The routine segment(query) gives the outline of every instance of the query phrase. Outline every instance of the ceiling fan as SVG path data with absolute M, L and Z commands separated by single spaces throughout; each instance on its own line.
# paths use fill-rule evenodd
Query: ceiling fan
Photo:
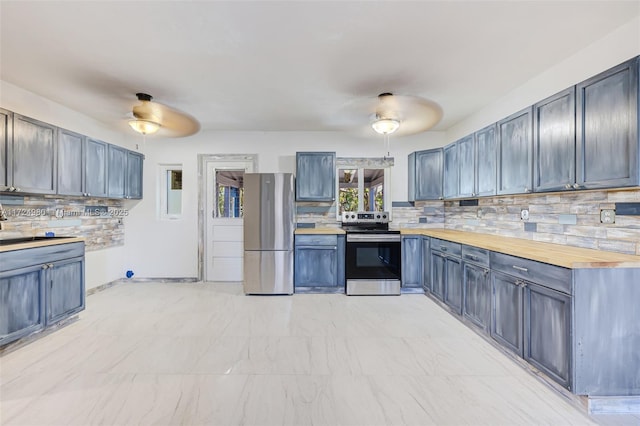
M 377 100 L 371 103 L 369 107 L 369 119 L 371 126 L 375 132 L 385 135 L 392 134 L 399 136 L 403 136 L 415 134 L 428 130 L 434 126 L 441 120 L 443 113 L 441 107 L 436 103 L 427 99 L 415 96 L 403 95 L 395 95 L 389 92 L 379 94 Z
M 135 93 L 140 103 L 134 106 L 132 112 L 134 119 L 129 121 L 129 125 L 136 131 L 145 135 L 154 133 L 160 131 L 164 137 L 183 137 L 192 135 L 196 133 L 200 130 L 200 123 L 192 116 L 186 113 L 158 102 L 152 101 L 153 97 L 145 93 Z

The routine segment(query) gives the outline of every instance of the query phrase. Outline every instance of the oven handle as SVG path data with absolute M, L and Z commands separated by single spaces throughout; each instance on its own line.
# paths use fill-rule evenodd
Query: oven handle
M 400 242 L 401 238 L 400 234 L 347 234 L 346 242 Z

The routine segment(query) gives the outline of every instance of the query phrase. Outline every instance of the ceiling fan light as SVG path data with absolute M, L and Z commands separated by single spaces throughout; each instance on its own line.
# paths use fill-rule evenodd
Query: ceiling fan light
M 153 121 L 136 119 L 137 120 L 131 120 L 128 122 L 132 129 L 139 133 L 146 135 L 148 134 L 152 134 L 158 131 L 161 125 Z
M 385 118 L 380 118 L 372 122 L 372 127 L 377 133 L 385 135 L 393 133 L 398 129 L 400 125 L 399 121 L 395 119 Z

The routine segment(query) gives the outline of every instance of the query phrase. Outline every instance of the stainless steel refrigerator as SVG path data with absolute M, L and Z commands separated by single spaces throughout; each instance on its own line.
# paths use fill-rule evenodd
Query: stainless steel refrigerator
M 293 294 L 293 261 L 294 205 L 294 178 L 292 173 L 246 173 L 244 177 L 244 201 L 243 205 L 244 229 L 244 293 L 249 294 Z

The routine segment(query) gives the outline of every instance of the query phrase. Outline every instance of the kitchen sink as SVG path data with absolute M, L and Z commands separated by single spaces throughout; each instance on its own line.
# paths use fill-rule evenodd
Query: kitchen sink
M 5 246 L 15 244 L 25 243 L 29 242 L 47 240 L 54 240 L 74 238 L 75 237 L 53 237 L 37 236 L 32 237 L 13 238 L 9 239 L 0 239 L 0 246 Z

